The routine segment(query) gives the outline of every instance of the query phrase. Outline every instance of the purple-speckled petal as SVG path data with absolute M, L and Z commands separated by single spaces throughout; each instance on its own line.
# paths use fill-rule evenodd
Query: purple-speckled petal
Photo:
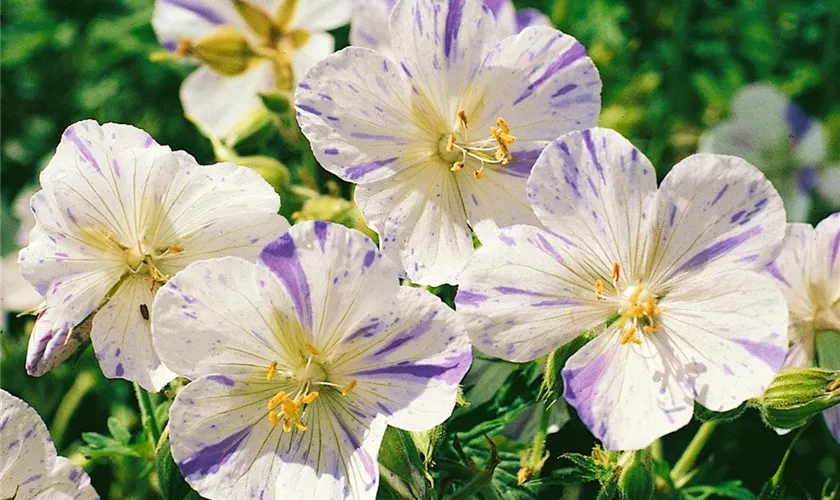
M 92 317 L 73 328 L 57 328 L 54 324 L 49 310 L 45 310 L 38 317 L 30 337 L 27 353 L 26 367 L 27 373 L 33 376 L 40 376 L 50 371 L 74 354 L 81 346 L 89 341 L 92 323 Z
M 43 485 L 42 478 L 53 468 L 56 460 L 56 450 L 52 443 L 48 429 L 35 410 L 23 401 L 0 389 L 0 464 L 0 498 L 33 498 Z

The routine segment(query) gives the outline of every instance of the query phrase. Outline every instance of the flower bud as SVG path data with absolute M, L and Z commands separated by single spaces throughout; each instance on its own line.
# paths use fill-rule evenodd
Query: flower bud
M 230 160 L 238 165 L 247 167 L 257 172 L 270 184 L 277 190 L 286 188 L 290 183 L 290 173 L 288 169 L 284 164 L 273 158 L 266 156 L 246 156 L 237 158 Z
M 330 195 L 322 195 L 305 201 L 301 210 L 293 214 L 292 217 L 296 222 L 304 220 L 321 220 L 333 222 L 358 230 L 373 238 L 376 236 L 365 223 L 365 220 L 356 204 L 345 199 Z
M 235 76 L 245 72 L 254 60 L 256 56 L 244 35 L 236 29 L 229 26 L 220 26 L 209 35 L 195 42 L 183 42 L 179 47 L 179 51 L 184 55 L 193 56 L 217 72 L 229 76 Z
M 38 317 L 30 337 L 25 368 L 28 374 L 32 376 L 40 376 L 50 371 L 69 358 L 90 340 L 93 313 L 80 324 L 73 327 L 56 325 L 52 318 L 50 309 L 46 309 Z
M 761 399 L 761 413 L 764 420 L 770 426 L 780 429 L 791 429 L 802 426 L 813 416 L 832 406 L 840 403 L 840 371 L 815 368 L 786 368 L 779 373 Z
M 274 21 L 268 13 L 261 7 L 244 0 L 233 0 L 233 5 L 239 15 L 248 25 L 255 34 L 263 40 L 270 42 L 279 32 L 279 28 L 275 25 Z
M 654 478 L 652 470 L 652 463 L 649 455 L 645 449 L 633 452 L 629 452 L 631 455 L 630 461 L 623 469 L 619 477 L 619 490 L 621 498 L 631 500 L 647 500 L 652 498 L 654 490 Z

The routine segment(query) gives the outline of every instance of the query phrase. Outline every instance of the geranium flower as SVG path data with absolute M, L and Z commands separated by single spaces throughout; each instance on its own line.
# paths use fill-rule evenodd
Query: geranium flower
M 521 225 L 503 229 L 495 240 L 486 242 L 468 264 L 455 301 L 475 347 L 486 353 L 512 361 L 529 361 L 546 354 L 591 329 L 600 334 L 571 357 L 563 370 L 564 396 L 590 430 L 610 449 L 638 449 L 690 422 L 695 401 L 714 411 L 731 410 L 749 398 L 761 395 L 783 363 L 787 346 L 787 307 L 777 286 L 757 272 L 776 255 L 784 234 L 784 207 L 774 188 L 756 168 L 739 158 L 709 154 L 691 156 L 676 165 L 657 190 L 654 167 L 633 145 L 614 131 L 597 128 L 564 135 L 547 147 L 535 165 L 527 187 L 535 212 L 547 230 Z
M 445 420 L 452 413 L 458 385 L 471 362 L 471 350 L 465 333 L 454 312 L 425 290 L 399 286 L 395 266 L 382 256 L 368 237 L 338 225 L 319 221 L 300 223 L 264 249 L 256 265 L 238 258 L 214 259 L 189 265 L 162 288 L 154 304 L 154 340 L 167 366 L 193 381 L 179 393 L 171 409 L 169 424 L 173 457 L 189 484 L 207 498 L 375 498 L 378 482 L 377 453 L 387 424 L 409 430 L 429 429 Z
M 818 224 L 816 229 L 809 224 L 795 223 L 788 224 L 786 237 L 783 248 L 777 259 L 766 267 L 767 273 L 777 281 L 788 303 L 790 322 L 788 333 L 792 344 L 785 361 L 785 366 L 808 367 L 816 365 L 831 369 L 840 369 L 840 255 L 840 214 L 834 214 Z M 823 412 L 828 427 L 836 439 L 840 442 L 840 407 L 836 406 Z
M 273 189 L 253 170 L 229 164 L 199 166 L 191 156 L 157 144 L 147 133 L 130 126 L 82 121 L 66 129 L 54 157 L 40 175 L 42 189 L 32 197 L 31 205 L 36 221 L 29 245 L 19 253 L 23 276 L 46 298 L 46 312 L 36 324 L 27 364 L 33 374 L 54 363 L 38 352 L 45 353 L 50 345 L 66 347 L 68 336 L 74 343 L 72 330 L 95 312 L 90 333 L 100 366 L 107 377 L 134 380 L 148 390 L 158 390 L 175 376 L 161 364 L 152 344 L 149 312 L 156 289 L 172 275 L 193 261 L 225 255 L 255 258 L 261 247 L 289 226 L 277 212 L 281 201 Z M 64 357 L 66 349 L 57 350 Z
M 391 11 L 397 0 L 370 0 L 354 2 L 350 38 L 351 45 L 370 48 L 393 57 L 389 31 L 381 28 L 388 25 Z M 531 8 L 523 9 L 517 12 L 512 0 L 483 0 L 484 5 L 491 10 L 496 19 L 499 36 L 503 38 L 520 32 L 528 26 L 552 26 L 550 19 L 538 10 Z
M 90 478 L 83 469 L 64 457 L 58 457 L 47 427 L 36 411 L 25 402 L 0 389 L 0 442 L 2 446 L 0 453 L 0 498 L 19 500 L 42 500 L 69 499 L 77 500 L 100 499 L 90 483 Z
M 295 99 L 299 121 L 318 161 L 330 172 L 358 185 L 355 197 L 370 227 L 378 232 L 383 252 L 403 266 L 404 274 L 414 282 L 429 284 L 453 283 L 473 251 L 471 228 L 480 239 L 490 238 L 498 228 L 516 223 L 537 223 L 525 196 L 525 183 L 534 161 L 544 146 L 560 134 L 594 125 L 600 109 L 600 79 L 592 62 L 576 39 L 547 27 L 531 27 L 514 36 L 501 39 L 499 25 L 491 10 L 479 0 L 402 0 L 395 5 L 390 20 L 394 60 L 366 48 L 349 47 L 315 65 L 299 84 Z
M 812 117 L 806 115 L 800 107 L 772 85 L 764 84 L 753 84 L 745 87 L 733 98 L 731 118 L 713 128 L 701 137 L 699 147 L 700 152 L 728 154 L 739 156 L 759 167 L 770 179 L 785 201 L 789 220 L 802 221 L 807 217 L 810 207 L 811 195 L 815 190 L 834 204 L 840 203 L 840 190 L 836 181 L 840 179 L 840 166 L 824 168 L 827 155 L 827 137 L 823 125 Z
M 352 0 L 157 0 L 151 23 L 164 47 L 178 56 L 198 61 L 202 66 L 185 80 L 181 90 L 181 99 L 186 112 L 218 137 L 224 139 L 239 124 L 252 118 L 264 109 L 259 94 L 292 89 L 296 81 L 311 65 L 334 51 L 334 38 L 325 31 L 349 23 Z
M 2 295 L 1 300 L 3 313 L 14 311 L 27 311 L 37 308 L 44 300 L 31 285 L 21 276 L 17 261 L 17 251 L 2 258 Z M 29 199 L 35 193 L 35 189 L 25 189 L 18 196 L 13 205 L 13 212 L 19 223 L 15 239 L 18 248 L 25 247 L 29 241 L 29 234 L 35 224 L 35 220 L 29 208 Z

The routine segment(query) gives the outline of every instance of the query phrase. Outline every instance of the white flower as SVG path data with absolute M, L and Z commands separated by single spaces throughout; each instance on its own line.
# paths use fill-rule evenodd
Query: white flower
M 409 430 L 426 430 L 442 422 L 452 413 L 458 385 L 471 362 L 471 349 L 465 333 L 454 312 L 425 290 L 399 286 L 395 266 L 381 256 L 370 238 L 338 225 L 318 221 L 299 224 L 264 249 L 256 265 L 238 258 L 215 259 L 189 265 L 160 290 L 154 304 L 154 340 L 165 363 L 179 374 L 194 380 L 179 393 L 171 409 L 169 422 L 173 457 L 189 484 L 204 496 L 213 499 L 244 498 L 375 498 L 378 482 L 377 453 L 387 424 Z
M 25 402 L 13 396 L 4 390 L 0 390 L 0 450 L 0 498 L 19 500 L 79 500 L 100 499 L 90 484 L 90 478 L 82 468 L 65 458 L 56 456 L 56 450 L 46 426 L 35 410 Z
M 370 227 L 378 232 L 383 252 L 401 265 L 406 276 L 417 283 L 430 284 L 453 283 L 473 251 L 472 228 L 480 239 L 492 237 L 497 228 L 516 223 L 537 223 L 525 196 L 525 180 L 542 147 L 562 133 L 595 125 L 600 108 L 600 79 L 584 48 L 574 38 L 547 27 L 529 27 L 520 34 L 501 39 L 498 22 L 481 0 L 402 0 L 395 5 L 390 20 L 394 60 L 367 48 L 349 47 L 315 65 L 300 82 L 296 95 L 297 117 L 318 161 L 329 171 L 357 185 L 355 197 Z
M 805 219 L 810 209 L 810 195 L 815 189 L 832 203 L 840 204 L 840 188 L 829 179 L 836 179 L 840 166 L 829 167 L 821 171 L 827 157 L 827 137 L 823 125 L 813 118 L 806 115 L 800 107 L 772 85 L 764 84 L 753 84 L 745 87 L 733 98 L 731 119 L 716 126 L 701 137 L 699 147 L 700 152 L 728 154 L 739 156 L 759 167 L 772 181 L 785 201 L 789 220 L 800 221 Z M 819 180 L 819 176 L 832 176 Z
M 44 301 L 37 292 L 21 275 L 17 261 L 18 257 L 17 252 L 13 252 L 2 259 L 0 266 L 2 273 L 2 304 L 0 308 L 5 313 L 11 311 L 27 311 L 35 308 Z M 25 247 L 29 241 L 29 234 L 35 224 L 35 220 L 29 208 L 29 199 L 34 193 L 36 189 L 25 189 L 19 194 L 14 203 L 13 208 L 14 213 L 19 222 L 18 230 L 16 234 L 16 241 L 17 247 Z
M 71 330 L 95 312 L 90 334 L 103 374 L 135 381 L 148 390 L 158 390 L 175 376 L 161 364 L 151 342 L 149 311 L 156 288 L 170 276 L 193 261 L 225 255 L 255 258 L 263 244 L 284 231 L 289 225 L 277 212 L 281 201 L 272 188 L 254 171 L 227 163 L 200 167 L 191 156 L 157 144 L 147 133 L 130 126 L 82 121 L 67 128 L 53 158 L 41 174 L 42 190 L 34 195 L 30 204 L 36 219 L 29 246 L 20 252 L 20 265 L 24 276 L 45 297 L 47 310 L 36 324 L 26 367 L 33 373 L 41 373 L 57 363 L 40 355 L 52 346 L 57 356 L 66 356 L 68 342 L 73 344 L 80 333 Z
M 180 92 L 185 112 L 222 140 L 236 127 L 264 110 L 258 94 L 292 89 L 295 82 L 312 64 L 334 52 L 334 39 L 326 31 L 345 24 L 350 20 L 351 0 L 157 0 L 152 20 L 155 31 L 164 47 L 177 55 L 197 60 L 203 65 L 186 79 Z
M 840 214 L 834 214 L 818 224 L 816 229 L 809 224 L 795 223 L 788 224 L 786 238 L 782 250 L 777 259 L 766 267 L 767 273 L 777 281 L 787 301 L 790 315 L 790 324 L 788 332 L 792 345 L 785 362 L 786 366 L 807 367 L 816 365 L 831 369 L 840 369 Z M 834 406 L 823 413 L 829 428 L 836 439 L 840 442 L 840 406 Z
M 494 241 L 487 241 L 467 266 L 455 301 L 475 347 L 484 352 L 512 361 L 528 361 L 546 354 L 593 328 L 600 334 L 571 357 L 563 370 L 564 396 L 590 430 L 610 449 L 638 449 L 690 422 L 695 401 L 714 411 L 731 410 L 749 398 L 761 395 L 782 364 L 787 346 L 787 307 L 779 289 L 759 272 L 778 250 L 784 235 L 784 207 L 774 188 L 756 168 L 739 158 L 716 155 L 694 155 L 677 164 L 657 190 L 654 167 L 633 145 L 614 131 L 597 128 L 564 135 L 547 147 L 535 165 L 527 187 L 535 212 L 547 230 L 521 225 L 503 229 Z
M 390 57 L 394 56 L 391 46 L 389 31 L 382 28 L 388 25 L 391 11 L 397 0 L 368 0 L 354 2 L 350 38 L 351 45 L 370 48 Z M 550 19 L 538 10 L 531 8 L 523 9 L 517 12 L 512 0 L 483 0 L 484 5 L 492 12 L 497 21 L 497 30 L 501 38 L 516 34 L 530 26 L 552 26 Z

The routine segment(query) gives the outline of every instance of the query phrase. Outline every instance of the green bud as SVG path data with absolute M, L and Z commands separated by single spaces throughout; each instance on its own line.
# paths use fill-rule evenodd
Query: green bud
M 760 405 L 762 417 L 767 424 L 775 428 L 784 429 L 792 429 L 804 425 L 810 418 L 828 408 L 840 403 L 840 370 L 831 370 L 815 368 L 786 368 L 779 373 L 760 400 Z
M 220 26 L 207 36 L 195 42 L 183 41 L 177 50 L 184 55 L 193 56 L 219 73 L 229 76 L 235 76 L 245 72 L 255 59 L 256 55 L 251 48 L 243 33 L 231 26 Z
M 259 38 L 267 42 L 271 42 L 279 30 L 271 16 L 264 10 L 260 7 L 244 0 L 233 0 L 233 6 L 241 17 Z
M 358 207 L 355 203 L 339 197 L 330 195 L 324 195 L 313 198 L 307 199 L 304 203 L 300 211 L 294 213 L 292 217 L 295 222 L 306 220 L 321 220 L 333 222 L 361 231 L 372 238 L 376 237 L 375 233 L 367 226 L 363 217 Z
M 621 498 L 631 500 L 647 500 L 652 498 L 654 490 L 655 481 L 652 470 L 652 462 L 647 450 L 638 450 L 640 451 L 628 452 L 630 460 L 628 464 L 623 467 L 619 477 L 619 490 Z
M 262 101 L 266 108 L 273 113 L 280 115 L 284 115 L 289 114 L 293 110 L 292 106 L 293 102 L 293 96 L 290 92 L 274 91 L 259 94 Z
M 230 160 L 238 165 L 247 167 L 257 172 L 270 184 L 276 189 L 281 190 L 290 184 L 290 174 L 288 169 L 284 164 L 273 158 L 265 156 L 247 156 L 245 157 L 238 157 Z
M 540 390 L 540 399 L 550 404 L 563 396 L 563 382 L 561 374 L 562 370 L 568 359 L 592 338 L 591 332 L 586 332 L 570 342 L 562 346 L 548 355 L 545 366 L 542 386 Z

